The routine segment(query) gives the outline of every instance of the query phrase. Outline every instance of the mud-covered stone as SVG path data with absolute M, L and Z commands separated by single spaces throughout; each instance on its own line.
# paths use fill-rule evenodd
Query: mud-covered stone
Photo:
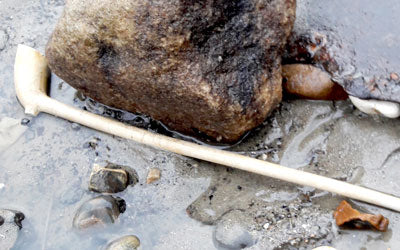
M 136 171 L 126 166 L 122 166 L 110 163 L 103 167 L 97 164 L 94 164 L 90 178 L 89 185 L 89 189 L 92 191 L 102 193 L 116 193 L 124 191 L 129 185 L 134 186 L 138 181 L 138 176 Z
M 18 237 L 19 231 L 21 230 L 22 226 L 22 222 L 25 218 L 24 214 L 18 211 L 5 209 L 0 209 L 0 249 L 11 249 L 14 245 Z
M 115 223 L 121 213 L 124 213 L 126 209 L 126 204 L 124 200 L 118 197 L 108 196 L 104 195 L 92 199 L 87 201 L 83 203 L 76 213 L 73 222 L 73 226 L 78 229 L 85 229 L 93 227 L 97 227 L 101 226 L 105 227 L 106 225 Z
M 196 1 L 184 0 L 163 0 L 151 1 L 129 0 L 118 1 L 104 0 L 70 0 L 47 46 L 46 55 L 53 72 L 86 95 L 104 104 L 134 112 L 147 114 L 162 122 L 172 129 L 189 134 L 201 133 L 225 141 L 235 141 L 246 131 L 260 124 L 268 114 L 281 100 L 281 64 L 280 54 L 292 27 L 295 16 L 295 0 L 235 0 L 231 1 L 221 0 Z

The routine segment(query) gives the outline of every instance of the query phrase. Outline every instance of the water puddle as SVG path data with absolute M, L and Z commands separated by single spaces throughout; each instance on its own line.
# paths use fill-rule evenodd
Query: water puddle
M 7 117 L 3 117 L 2 119 L 0 116 L 0 154 L 16 142 L 24 133 L 27 129 L 27 127 L 22 125 L 21 124 L 21 120 L 16 119 Z
M 318 159 L 314 159 L 318 154 L 325 153 L 326 149 L 326 142 L 330 132 L 330 131 L 323 128 L 326 124 L 335 122 L 335 120 L 341 118 L 344 113 L 340 110 L 331 110 L 331 108 L 325 106 L 315 110 L 307 120 L 304 128 L 296 133 L 296 134 L 287 145 L 284 150 L 280 162 L 280 164 L 284 166 L 288 166 L 292 168 L 299 168 L 307 166 Z

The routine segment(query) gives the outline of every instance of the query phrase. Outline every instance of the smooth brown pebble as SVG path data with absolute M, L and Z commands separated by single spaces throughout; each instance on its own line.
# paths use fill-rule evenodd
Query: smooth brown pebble
M 137 249 L 140 245 L 140 241 L 136 236 L 132 235 L 128 235 L 118 239 L 112 242 L 107 246 L 106 250 L 133 250 Z
M 325 72 L 320 69 L 308 64 L 292 64 L 288 65 L 284 65 L 282 68 L 283 83 L 283 87 L 286 93 L 290 95 L 307 99 L 320 100 L 344 100 L 348 98 L 348 95 L 342 87 L 332 81 L 328 73 Z
M 161 175 L 161 171 L 159 169 L 155 168 L 152 169 L 151 168 L 148 174 L 146 183 L 149 184 L 150 184 L 160 179 Z
M 93 227 L 104 227 L 108 225 L 116 222 L 118 218 L 121 213 L 125 212 L 126 208 L 126 204 L 124 200 L 120 198 L 107 195 L 102 195 L 87 201 L 83 203 L 76 213 L 73 220 L 73 224 L 74 228 L 81 229 L 85 229 Z

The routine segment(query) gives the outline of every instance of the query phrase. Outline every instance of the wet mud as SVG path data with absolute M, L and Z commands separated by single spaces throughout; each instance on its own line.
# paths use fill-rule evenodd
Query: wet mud
M 44 51 L 47 40 L 63 7 L 63 1 L 3 0 L 0 5 L 0 121 L 11 120 L 19 132 L 5 140 L 1 140 L 0 161 L 0 207 L 24 212 L 25 218 L 14 249 L 98 249 L 125 235 L 136 235 L 140 240 L 142 249 L 233 249 L 243 247 L 250 249 L 309 249 L 321 245 L 330 245 L 340 249 L 396 249 L 400 244 L 400 214 L 358 202 L 352 202 L 354 208 L 373 214 L 381 214 L 391 221 L 387 232 L 349 230 L 337 228 L 332 213 L 344 197 L 243 172 L 157 150 L 95 131 L 67 121 L 44 114 L 34 117 L 27 117 L 16 99 L 13 84 L 13 63 L 17 45 L 22 43 Z M 350 102 L 287 100 L 261 126 L 250 133 L 241 143 L 226 149 L 246 155 L 357 184 L 400 196 L 398 163 L 400 159 L 400 121 L 365 115 L 355 109 Z M 93 163 L 104 164 L 108 162 L 128 166 L 136 170 L 140 182 L 117 195 L 126 201 L 126 210 L 112 226 L 82 233 L 74 229 L 72 224 L 75 213 L 84 202 L 98 196 L 87 189 Z M 116 118 L 138 126 L 159 132 L 160 126 L 153 125 L 151 119 L 119 111 L 114 111 L 84 98 L 66 83 L 53 76 L 50 95 L 65 103 Z M 316 19 L 339 20 L 344 18 L 347 11 L 322 8 L 318 1 L 299 1 L 300 11 L 308 11 Z M 162 171 L 161 179 L 150 185 L 146 185 L 146 175 L 152 167 Z M 355 5 L 361 2 L 332 1 L 334 6 Z M 342 53 L 345 60 L 362 61 L 361 50 L 356 56 L 348 57 Z M 388 66 L 381 74 L 395 70 Z M 374 1 L 366 1 L 377 8 Z M 384 25 L 389 21 L 379 19 Z M 325 26 L 328 31 L 334 28 Z
M 297 17 L 293 34 L 289 42 L 288 51 L 283 59 L 287 63 L 302 62 L 315 64 L 332 74 L 334 80 L 343 86 L 349 94 L 364 99 L 375 99 L 400 102 L 400 83 L 399 74 L 400 58 L 398 54 L 400 47 L 400 29 L 398 25 L 400 18 L 398 14 L 400 3 L 395 0 L 390 0 L 383 2 L 357 0 L 349 2 L 345 0 L 298 0 Z

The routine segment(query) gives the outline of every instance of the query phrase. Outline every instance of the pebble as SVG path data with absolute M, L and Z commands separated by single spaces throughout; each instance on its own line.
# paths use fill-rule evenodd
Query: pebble
M 94 150 L 96 150 L 96 149 L 98 145 L 99 141 L 102 141 L 98 138 L 93 138 L 88 142 L 84 143 L 83 147 L 86 148 L 90 148 Z
M 266 161 L 268 158 L 267 153 L 266 155 L 265 153 L 261 155 L 260 159 L 264 161 Z
M 124 191 L 128 185 L 128 181 L 129 177 L 126 171 L 121 169 L 115 169 L 104 167 L 104 168 L 96 164 L 95 164 L 92 171 L 90 178 L 89 185 L 89 190 L 96 192 L 103 193 L 116 193 Z
M 390 76 L 391 80 L 397 81 L 398 79 L 399 81 L 399 75 L 396 73 L 391 73 Z
M 126 204 L 124 200 L 118 197 L 108 196 L 104 195 L 97 197 L 83 203 L 76 213 L 76 214 L 73 220 L 73 226 L 78 229 L 85 229 L 97 226 L 105 227 L 107 224 L 111 224 L 115 223 L 121 213 L 125 212 Z
M 161 172 L 160 170 L 156 168 L 151 168 L 147 176 L 147 180 L 146 183 L 149 184 L 150 184 L 160 179 L 161 177 Z
M 106 250 L 136 250 L 140 245 L 140 241 L 136 236 L 132 235 L 128 235 L 115 240 L 108 244 Z
M 21 121 L 21 125 L 26 126 L 30 123 L 30 120 L 27 118 L 23 118 Z
M 289 95 L 293 95 L 299 97 L 308 99 L 321 100 L 344 100 L 348 98 L 347 94 L 341 86 L 333 82 L 329 74 L 325 72 L 320 69 L 308 64 L 291 64 L 289 65 L 285 65 L 282 67 L 283 83 L 283 88 Z
M 112 193 L 113 189 L 119 192 L 124 190 L 129 186 L 134 186 L 139 182 L 139 178 L 137 173 L 132 167 L 115 164 L 108 161 L 105 166 L 101 166 L 97 164 L 94 164 L 90 182 L 89 183 L 89 189 L 95 191 L 96 189 L 100 190 L 100 188 L 105 189 L 105 193 Z M 110 172 L 104 176 L 111 175 L 122 177 L 116 182 L 112 182 L 113 178 L 107 178 L 104 180 L 99 180 L 97 185 L 93 178 L 92 182 L 92 177 L 95 172 L 100 169 L 107 170 L 105 171 Z M 123 178 L 121 174 L 124 172 L 127 176 L 127 180 L 125 185 L 124 176 Z M 103 185 L 103 188 L 101 183 L 109 185 L 108 187 Z M 93 189 L 90 189 L 92 185 Z
M 24 214 L 18 211 L 5 209 L 0 209 L 0 249 L 11 249 L 14 245 L 18 237 L 19 232 L 22 227 L 22 222 L 25 218 Z

